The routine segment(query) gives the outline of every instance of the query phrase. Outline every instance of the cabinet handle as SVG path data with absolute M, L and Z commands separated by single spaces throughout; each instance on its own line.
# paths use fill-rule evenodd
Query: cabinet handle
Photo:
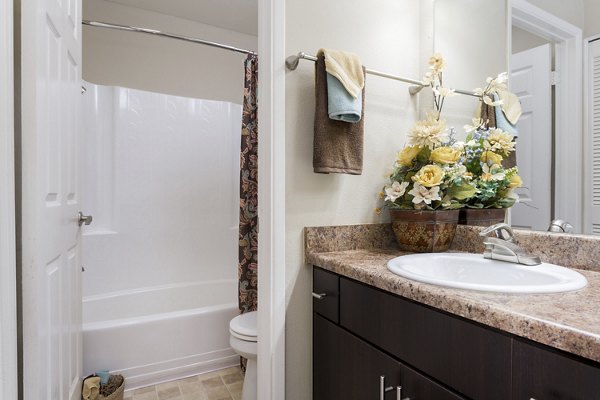
M 328 293 L 318 293 L 312 292 L 312 297 L 316 299 L 321 300 L 328 295 L 326 294 Z
M 380 376 L 380 400 L 385 400 L 385 393 L 393 390 L 394 389 L 393 386 L 385 387 L 385 376 L 381 375 L 383 376 Z

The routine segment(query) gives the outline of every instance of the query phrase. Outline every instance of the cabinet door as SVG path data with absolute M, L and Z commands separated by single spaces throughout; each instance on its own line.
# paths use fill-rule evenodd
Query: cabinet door
M 396 386 L 402 386 L 402 399 L 408 398 L 413 399 L 457 400 L 461 398 L 380 351 L 317 314 L 314 314 L 313 337 L 313 400 L 380 400 L 380 382 L 381 376 L 385 376 L 385 386 L 394 388 L 385 394 L 383 398 L 387 400 L 397 400 Z
M 520 340 L 514 340 L 513 353 L 513 400 L 588 400 L 600 398 L 600 369 L 597 363 L 589 362 L 571 357 L 540 345 L 528 343 Z
M 373 344 L 409 365 L 445 384 L 469 398 L 491 400 L 505 400 L 510 398 L 511 390 L 511 337 L 481 326 L 409 301 L 400 297 L 342 277 L 340 281 L 340 325 L 368 342 Z

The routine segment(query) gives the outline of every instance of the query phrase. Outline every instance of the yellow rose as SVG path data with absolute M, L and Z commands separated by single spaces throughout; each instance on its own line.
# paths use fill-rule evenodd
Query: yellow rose
M 493 152 L 488 150 L 489 151 L 484 151 L 481 156 L 480 159 L 481 162 L 488 163 L 489 160 L 493 163 L 491 164 L 496 164 L 500 165 L 503 159 L 503 157 Z
M 517 188 L 522 186 L 523 182 L 521 178 L 518 174 L 513 174 L 513 175 L 509 177 L 510 185 L 509 183 L 509 188 Z
M 402 149 L 397 155 L 397 163 L 405 167 L 410 167 L 413 163 L 414 160 L 418 154 L 421 150 L 421 147 L 417 146 L 413 146 L 409 147 L 407 146 Z
M 417 172 L 412 178 L 413 181 L 423 186 L 427 187 L 431 187 L 441 185 L 444 174 L 442 168 L 436 165 L 426 165 Z
M 432 151 L 430 157 L 431 161 L 443 164 L 451 164 L 455 163 L 460 159 L 461 153 L 457 150 L 450 147 L 438 147 Z

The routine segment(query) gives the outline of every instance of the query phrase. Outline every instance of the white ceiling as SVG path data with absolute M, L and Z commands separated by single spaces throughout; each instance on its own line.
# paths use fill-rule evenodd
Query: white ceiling
M 258 14 L 258 9 L 257 0 L 143 0 L 107 0 L 112 2 L 124 5 L 143 9 L 199 22 L 251 35 L 257 36 Z

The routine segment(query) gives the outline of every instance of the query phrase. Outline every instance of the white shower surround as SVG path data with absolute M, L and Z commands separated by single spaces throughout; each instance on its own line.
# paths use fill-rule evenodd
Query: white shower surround
M 236 313 L 237 294 L 236 290 L 239 184 L 239 143 L 241 123 L 241 106 L 237 104 L 180 97 L 123 88 L 99 86 L 85 82 L 83 122 L 84 130 L 84 212 L 94 215 L 94 223 L 83 229 L 84 373 L 90 373 L 99 368 L 120 371 L 129 378 L 129 387 L 154 383 L 235 363 L 235 357 L 228 343 L 228 322 Z

